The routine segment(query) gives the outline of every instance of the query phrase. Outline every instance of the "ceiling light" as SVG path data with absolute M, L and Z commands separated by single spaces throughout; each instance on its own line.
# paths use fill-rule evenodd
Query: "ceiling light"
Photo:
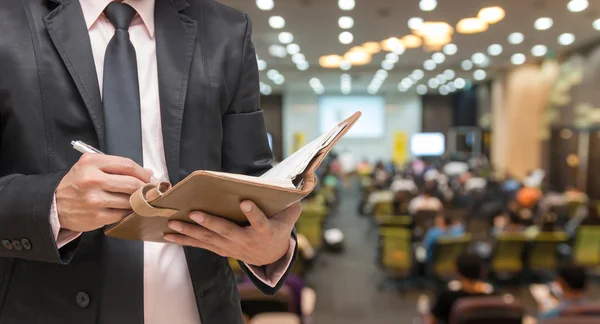
M 552 27 L 553 23 L 553 21 L 551 18 L 547 17 L 541 17 L 543 18 L 538 18 L 534 23 L 534 28 L 538 30 L 546 30 Z
M 471 58 L 472 62 L 478 65 L 484 64 L 487 58 L 485 54 L 481 53 L 474 53 Z
M 282 85 L 285 81 L 285 79 L 283 75 L 280 74 L 276 76 L 273 80 L 274 83 L 278 85 Z
M 376 54 L 380 52 L 381 51 L 381 47 L 379 43 L 377 42 L 367 42 L 363 44 L 362 47 L 365 51 L 371 54 Z
M 455 85 L 454 86 L 454 82 L 449 82 L 447 85 L 450 92 L 455 92 L 457 89 Z
M 505 16 L 505 12 L 502 8 L 498 6 L 493 6 L 495 7 L 489 7 L 481 9 L 478 14 L 478 18 L 488 23 L 489 24 L 493 24 L 498 22 L 504 18 Z
M 519 65 L 523 64 L 526 60 L 526 56 L 524 54 L 520 53 L 516 53 L 511 56 L 511 63 L 515 65 Z
M 300 48 L 299 45 L 292 43 L 293 44 L 288 44 L 286 47 L 287 53 L 290 55 L 298 54 L 300 52 Z
M 399 61 L 399 56 L 395 53 L 387 53 L 385 57 L 385 60 L 389 61 L 395 64 L 396 63 Z
M 485 21 L 478 18 L 462 18 L 458 23 L 456 27 L 457 32 L 464 34 L 471 34 L 485 32 L 488 28 L 488 23 Z
M 323 56 L 319 58 L 319 63 L 322 67 L 327 68 L 338 68 L 340 65 L 341 60 L 342 62 L 342 57 L 338 55 L 326 55 L 328 56 Z
M 600 31 L 600 19 L 596 19 L 592 24 L 593 28 L 596 30 Z
M 385 50 L 391 52 L 393 52 L 399 55 L 403 54 L 405 51 L 405 47 L 400 39 L 393 37 L 390 38 L 385 40 L 381 42 L 381 47 Z
M 314 77 L 309 80 L 309 85 L 313 88 L 317 87 L 322 86 L 320 79 Z
M 409 88 L 413 85 L 413 81 L 409 78 L 404 78 L 401 82 L 401 83 L 405 88 Z
M 437 0 L 421 0 L 419 4 L 420 9 L 423 11 L 431 11 L 435 9 L 437 5 Z
M 401 39 L 401 44 L 406 48 L 417 48 L 421 46 L 422 44 L 422 40 L 420 37 L 410 34 L 405 36 Z
M 256 4 L 259 9 L 267 11 L 273 9 L 274 5 L 274 4 L 273 0 L 256 0 Z
M 409 89 L 407 88 L 406 88 L 401 84 L 403 83 L 399 83 L 398 86 L 398 90 L 401 92 L 405 92 Z
M 457 46 L 455 44 L 451 43 L 450 44 L 446 44 L 443 48 L 443 52 L 447 55 L 452 55 L 456 54 L 457 50 Z
M 272 92 L 272 88 L 271 86 L 267 84 L 261 83 L 260 86 L 260 92 L 264 95 L 270 95 Z
M 415 80 L 421 80 L 424 76 L 424 72 L 418 68 L 411 73 L 411 77 Z
M 447 44 L 451 42 L 451 36 L 454 32 L 454 28 L 445 22 L 425 22 L 418 30 L 414 30 L 415 35 L 422 37 L 425 44 L 426 50 L 434 50 L 436 51 L 441 50 L 442 47 Z
M 340 85 L 342 94 L 349 94 L 351 91 L 351 76 L 348 74 L 342 74 L 340 78 Z
M 430 71 L 435 69 L 437 65 L 434 61 L 429 59 L 430 60 L 426 60 L 423 65 L 426 70 Z
M 282 58 L 286 56 L 287 54 L 286 48 L 280 45 L 275 44 L 270 46 L 268 50 L 270 54 L 271 55 L 275 57 Z
M 301 71 L 306 71 L 309 67 L 310 66 L 308 62 L 306 61 L 301 61 L 296 64 L 296 67 Z
M 413 17 L 408 20 L 408 27 L 413 30 L 418 29 L 423 25 L 424 21 L 422 18 L 418 17 Z
M 438 82 L 440 81 L 435 78 L 430 78 L 428 82 L 428 86 L 433 89 L 434 89 L 438 87 L 440 83 Z
M 461 68 L 466 71 L 471 70 L 473 67 L 473 63 L 469 60 L 465 60 L 461 62 Z
M 375 77 L 377 79 L 383 79 L 387 78 L 389 73 L 386 71 L 381 69 L 376 72 Z
M 572 44 L 575 40 L 575 36 L 571 33 L 562 33 L 558 38 L 558 43 L 561 45 L 567 46 Z
M 272 28 L 277 29 L 282 29 L 285 25 L 285 21 L 283 17 L 279 16 L 273 16 L 269 18 L 269 24 Z
M 437 52 L 432 55 L 432 59 L 435 63 L 440 64 L 444 62 L 445 60 L 445 55 L 443 53 Z
M 489 66 L 490 65 L 490 61 L 488 57 L 486 56 L 482 63 L 477 64 L 479 67 L 483 67 L 484 68 Z
M 325 90 L 324 87 L 320 87 L 315 89 L 314 88 L 315 93 L 319 95 L 323 94 Z
M 522 33 L 516 32 L 512 32 L 508 37 L 508 42 L 511 44 L 519 44 L 523 42 L 524 40 L 524 36 Z
M 305 55 L 301 53 L 297 53 L 292 56 L 292 61 L 297 64 L 300 62 L 305 61 Z
M 455 74 L 454 70 L 448 69 L 444 71 L 443 74 L 447 80 L 449 80 L 454 79 L 455 75 Z
M 457 89 L 461 89 L 465 87 L 466 85 L 466 81 L 462 78 L 456 78 L 458 79 L 454 80 L 454 85 L 455 85 Z
M 257 63 L 258 69 L 259 71 L 263 71 L 267 68 L 267 64 L 265 60 L 259 59 L 258 61 L 257 59 Z
M 342 60 L 339 65 L 340 69 L 344 71 L 350 70 L 352 66 L 352 63 L 350 61 L 346 60 Z
M 416 87 L 416 90 L 419 95 L 425 95 L 428 91 L 427 86 L 422 84 Z
M 339 8 L 342 10 L 346 10 L 346 11 L 354 9 L 355 5 L 355 1 L 353 0 L 339 0 L 338 3 Z
M 386 60 L 385 60 L 381 62 L 381 67 L 386 70 L 390 70 L 393 69 L 394 65 L 394 63 L 390 61 Z
M 353 66 L 362 65 L 363 65 L 367 64 L 371 62 L 372 58 L 371 54 L 368 53 L 363 51 L 352 51 L 354 52 L 349 52 L 344 55 L 344 59 L 350 61 Z
M 436 77 L 436 78 L 440 83 L 441 84 L 445 83 L 447 81 L 446 77 L 442 74 L 438 74 Z
M 352 17 L 347 16 L 343 16 L 338 19 L 338 24 L 340 28 L 345 29 L 349 29 L 353 27 L 354 25 L 354 21 Z
M 273 80 L 279 75 L 280 75 L 279 71 L 278 71 L 274 69 L 269 69 L 271 70 L 267 71 L 267 77 L 272 80 Z
M 499 44 L 493 44 L 488 47 L 488 53 L 493 56 L 497 56 L 501 54 L 503 50 L 503 47 Z
M 475 80 L 479 80 L 480 81 L 485 79 L 487 75 L 485 71 L 481 69 L 479 69 L 474 71 L 473 76 Z
M 449 92 L 449 90 L 448 86 L 444 85 L 441 85 L 439 89 L 439 93 L 442 95 L 447 95 Z
M 545 45 L 535 45 L 531 50 L 532 55 L 536 56 L 537 57 L 543 56 L 547 53 L 548 49 L 547 48 Z
M 294 38 L 292 34 L 289 32 L 280 32 L 278 36 L 279 41 L 284 44 L 288 44 L 292 42 Z
M 353 39 L 353 34 L 347 31 L 345 32 L 340 33 L 339 38 L 340 43 L 344 44 L 348 44 L 352 43 Z
M 589 5 L 588 0 L 571 0 L 567 5 L 568 10 L 572 12 L 580 12 L 586 10 Z

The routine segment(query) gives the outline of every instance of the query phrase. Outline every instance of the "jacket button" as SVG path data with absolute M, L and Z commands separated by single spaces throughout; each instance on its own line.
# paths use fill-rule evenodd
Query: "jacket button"
M 14 249 L 13 248 L 12 243 L 10 241 L 5 239 L 6 240 L 2 240 L 2 245 L 5 249 L 10 250 Z
M 12 243 L 13 248 L 18 251 L 20 251 L 24 248 L 23 247 L 19 241 L 17 240 L 13 240 Z
M 77 305 L 81 308 L 86 308 L 88 307 L 90 302 L 90 298 L 88 294 L 84 292 L 79 292 L 76 297 L 76 299 Z
M 27 239 L 22 239 L 21 242 L 22 247 L 26 250 L 31 250 L 32 248 L 31 242 Z

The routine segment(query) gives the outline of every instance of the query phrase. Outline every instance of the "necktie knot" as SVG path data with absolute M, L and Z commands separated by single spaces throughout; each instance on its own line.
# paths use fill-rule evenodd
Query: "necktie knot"
M 128 30 L 131 23 L 136 13 L 135 9 L 129 5 L 121 2 L 111 2 L 104 10 L 105 15 L 114 27 L 116 29 L 121 29 Z

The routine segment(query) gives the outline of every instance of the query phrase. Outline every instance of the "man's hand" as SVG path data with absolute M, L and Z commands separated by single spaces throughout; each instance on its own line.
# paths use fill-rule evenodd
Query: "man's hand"
M 289 249 L 290 237 L 293 227 L 300 215 L 301 211 L 300 203 L 296 203 L 272 218 L 267 218 L 263 212 L 251 201 L 245 201 L 240 204 L 241 209 L 250 222 L 250 227 L 241 227 L 225 219 L 201 212 L 192 212 L 189 217 L 199 225 L 176 221 L 169 222 L 169 227 L 182 234 L 168 234 L 164 236 L 165 240 L 178 244 L 206 249 L 222 256 L 235 258 L 249 265 L 260 266 L 271 264 L 283 257 Z
M 62 228 L 78 232 L 91 231 L 120 220 L 131 213 L 129 199 L 130 195 L 145 184 L 149 182 L 153 172 L 140 166 L 130 159 L 114 156 L 98 154 L 84 154 L 65 176 L 59 184 L 55 193 L 59 220 Z

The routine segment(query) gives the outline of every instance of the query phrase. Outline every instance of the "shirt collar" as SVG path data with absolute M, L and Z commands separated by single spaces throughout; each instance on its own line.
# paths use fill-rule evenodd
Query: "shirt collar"
M 132 6 L 141 18 L 151 38 L 154 38 L 154 14 L 155 0 L 124 0 L 123 2 Z M 101 15 L 108 4 L 114 0 L 80 0 L 80 2 L 88 30 L 89 30 Z

